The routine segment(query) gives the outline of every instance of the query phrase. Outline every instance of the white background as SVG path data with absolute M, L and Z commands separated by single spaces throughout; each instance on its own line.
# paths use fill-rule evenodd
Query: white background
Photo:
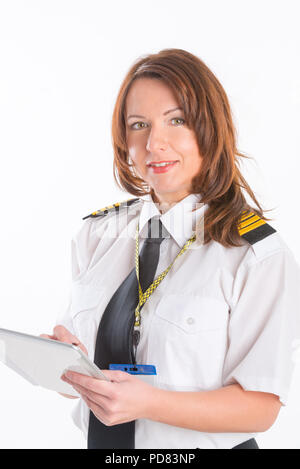
M 264 208 L 275 208 L 269 215 L 274 221 L 268 222 L 279 231 L 299 262 L 299 136 L 300 80 L 299 59 L 299 1 L 251 0 L 186 0 L 154 0 L 150 2 L 114 0 L 38 0 L 34 1 L 0 0 L 0 133 L 1 177 L 0 192 L 1 207 L 0 274 L 0 326 L 33 334 L 50 333 L 58 315 L 67 307 L 71 275 L 70 247 L 71 239 L 82 223 L 82 217 L 104 206 L 133 197 L 116 188 L 112 172 L 111 117 L 116 97 L 123 78 L 134 61 L 143 55 L 174 47 L 188 50 L 202 59 L 218 77 L 228 94 L 238 134 L 238 149 L 255 159 L 242 164 L 243 173 Z M 1 394 L 0 407 L 0 448 L 85 448 L 87 444 L 69 416 L 74 403 L 53 392 L 34 387 L 0 363 Z M 300 406 L 299 394 L 300 372 L 298 363 L 296 368 L 288 406 L 282 409 L 276 423 L 268 432 L 260 434 L 257 440 L 261 448 L 300 448 L 299 424 Z

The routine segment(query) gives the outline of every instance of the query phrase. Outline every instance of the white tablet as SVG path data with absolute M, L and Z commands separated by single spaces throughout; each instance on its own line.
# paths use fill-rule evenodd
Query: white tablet
M 109 380 L 101 370 L 84 354 L 80 348 L 74 345 L 13 331 L 0 328 L 0 361 L 6 365 L 34 385 L 38 385 L 51 390 L 75 396 L 79 395 L 72 386 L 59 379 L 65 371 L 70 370 L 100 379 Z

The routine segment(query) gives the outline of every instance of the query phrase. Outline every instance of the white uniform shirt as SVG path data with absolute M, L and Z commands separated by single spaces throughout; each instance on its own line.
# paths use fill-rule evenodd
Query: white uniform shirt
M 137 351 L 137 363 L 152 364 L 157 368 L 157 376 L 138 376 L 154 386 L 173 391 L 209 391 L 237 382 L 246 390 L 273 393 L 279 396 L 282 404 L 286 405 L 293 370 L 292 351 L 293 340 L 300 338 L 300 269 L 292 253 L 277 232 L 252 245 L 242 238 L 243 246 L 226 248 L 215 240 L 206 245 L 196 240 L 177 260 L 141 310 L 141 339 Z M 171 236 L 162 242 L 156 277 L 169 266 L 192 233 L 196 222 L 202 219 L 208 205 L 204 205 L 195 212 L 190 212 L 201 200 L 201 194 L 190 194 L 162 215 L 149 195 L 141 197 L 139 201 L 131 206 L 98 218 L 87 218 L 72 240 L 72 287 L 69 308 L 57 322 L 66 326 L 87 348 L 89 356 L 93 361 L 96 337 L 101 317 L 113 294 L 135 265 L 135 230 L 139 219 L 141 252 L 147 229 L 147 222 L 153 215 L 158 215 Z M 173 426 L 145 419 L 136 420 L 135 448 L 197 448 L 206 449 L 229 448 L 256 436 L 252 433 L 206 433 Z M 73 410 L 73 419 L 87 438 L 89 409 L 81 398 Z

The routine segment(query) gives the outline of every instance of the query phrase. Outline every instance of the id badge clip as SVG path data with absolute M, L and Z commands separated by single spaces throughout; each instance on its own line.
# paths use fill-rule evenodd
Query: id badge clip
M 112 370 L 119 370 L 135 375 L 156 375 L 156 367 L 153 365 L 133 364 L 109 364 L 109 369 Z

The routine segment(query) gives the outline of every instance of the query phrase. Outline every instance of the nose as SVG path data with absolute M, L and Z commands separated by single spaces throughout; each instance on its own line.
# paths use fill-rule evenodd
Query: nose
M 167 149 L 168 145 L 168 140 L 167 133 L 164 129 L 152 126 L 148 137 L 146 148 L 147 152 L 154 153 L 161 150 L 163 151 Z

